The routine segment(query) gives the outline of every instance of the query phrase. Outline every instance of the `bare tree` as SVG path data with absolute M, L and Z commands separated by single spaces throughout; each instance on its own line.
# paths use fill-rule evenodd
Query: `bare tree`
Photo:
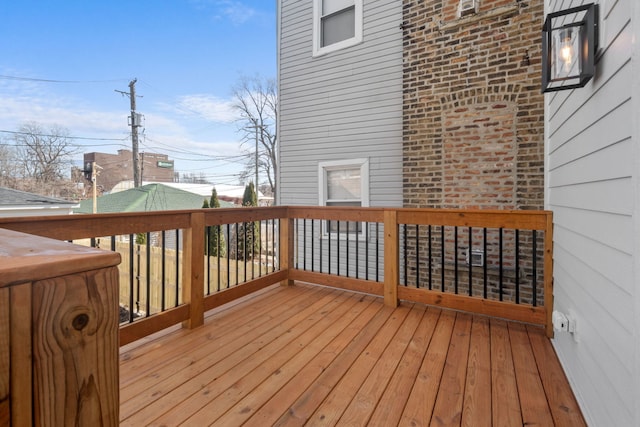
M 259 76 L 249 77 L 243 76 L 233 89 L 234 107 L 239 114 L 240 131 L 242 135 L 242 145 L 245 150 L 247 161 L 243 176 L 246 180 L 250 177 L 252 172 L 256 171 L 255 145 L 257 131 L 258 147 L 258 157 L 257 166 L 259 175 L 266 178 L 272 194 L 276 195 L 276 180 L 278 164 L 277 155 L 277 136 L 276 132 L 277 110 L 277 88 L 275 79 L 269 78 L 263 78 Z
M 38 184 L 54 183 L 63 179 L 70 171 L 72 164 L 72 157 L 76 150 L 70 141 L 68 130 L 57 125 L 52 126 L 46 130 L 36 122 L 29 122 L 22 125 L 14 137 L 16 148 L 21 165 L 24 178 L 31 178 Z
M 34 121 L 23 125 L 10 137 L 0 138 L 0 186 L 54 197 L 61 197 L 72 200 L 77 200 L 82 197 L 81 186 L 77 185 L 84 179 L 69 179 L 68 174 L 76 169 L 75 175 L 82 176 L 78 168 L 71 168 L 72 162 L 72 156 L 75 152 L 74 146 L 69 142 L 68 131 L 57 126 L 45 130 Z
M 0 139 L 0 187 L 16 188 L 18 174 L 17 157 L 13 145 L 9 145 L 6 141 Z

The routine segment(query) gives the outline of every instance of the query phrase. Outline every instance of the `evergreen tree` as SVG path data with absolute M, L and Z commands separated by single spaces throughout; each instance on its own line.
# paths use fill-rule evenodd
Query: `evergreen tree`
M 226 242 L 224 234 L 221 229 L 221 225 L 214 225 L 209 228 L 209 242 L 208 253 L 212 256 L 217 256 L 224 257 L 226 254 Z M 217 193 L 215 188 L 213 188 L 211 197 L 209 203 L 205 198 L 205 202 L 209 208 L 220 208 L 220 203 L 218 199 Z
M 257 221 L 255 222 L 245 223 L 241 224 L 238 230 L 238 245 L 236 259 L 253 259 L 259 251 L 260 247 L 259 225 Z M 256 206 L 258 205 L 256 191 L 253 183 L 249 183 L 245 188 L 243 199 L 243 206 L 247 207 Z
M 250 182 L 245 188 L 243 196 L 243 206 L 257 206 L 257 197 L 255 189 L 253 182 Z
M 220 208 L 220 204 L 215 186 L 212 190 L 212 194 L 209 202 L 209 206 L 212 208 Z

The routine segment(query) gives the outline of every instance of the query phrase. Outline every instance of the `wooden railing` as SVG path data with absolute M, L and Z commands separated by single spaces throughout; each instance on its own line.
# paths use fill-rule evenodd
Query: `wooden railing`
M 191 328 L 202 325 L 206 311 L 275 283 L 290 283 L 297 280 L 380 295 L 388 305 L 396 305 L 399 299 L 415 301 L 541 325 L 552 336 L 551 316 L 553 301 L 552 276 L 552 220 L 550 211 L 479 211 L 377 208 L 286 207 L 270 207 L 87 215 L 29 218 L 0 218 L 0 227 L 56 239 L 72 241 L 108 236 L 118 236 L 180 229 L 180 301 L 176 306 L 121 326 L 119 342 L 123 345 L 178 323 Z M 250 279 L 245 276 L 241 282 L 207 293 L 207 272 L 219 264 L 205 255 L 205 227 L 265 221 L 275 224 L 276 246 L 270 271 Z M 484 265 L 464 261 L 464 246 L 470 255 L 483 252 Z
M 551 319 L 553 303 L 553 257 L 552 214 L 547 211 L 490 211 L 468 210 L 306 207 L 289 207 L 287 216 L 292 230 L 288 278 L 369 293 L 383 296 L 386 304 L 395 306 L 399 300 L 409 300 L 544 326 L 549 337 L 553 334 Z

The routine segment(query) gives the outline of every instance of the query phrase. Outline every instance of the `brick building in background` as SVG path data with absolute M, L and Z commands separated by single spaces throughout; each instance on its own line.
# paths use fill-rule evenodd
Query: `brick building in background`
M 478 0 L 474 2 L 455 0 L 433 0 L 429 1 L 405 1 L 403 11 L 403 182 L 404 207 L 417 207 L 523 209 L 543 209 L 544 186 L 544 98 L 540 89 L 541 62 L 540 30 L 543 19 L 543 2 L 539 0 L 524 2 L 500 0 Z M 461 10 L 466 5 L 475 5 L 472 10 Z
M 93 152 L 84 154 L 84 163 L 95 161 L 100 168 L 97 184 L 101 192 L 110 192 L 115 185 L 122 181 L 133 180 L 132 151 L 128 150 L 118 150 L 118 154 L 97 153 Z M 155 153 L 144 153 L 139 153 L 140 158 L 141 180 L 152 182 L 174 182 L 174 162 L 168 158 L 168 155 Z

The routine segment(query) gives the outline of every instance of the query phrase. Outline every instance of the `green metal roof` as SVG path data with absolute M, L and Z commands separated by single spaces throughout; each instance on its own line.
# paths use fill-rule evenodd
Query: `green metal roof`
M 97 198 L 97 213 L 135 212 L 191 209 L 202 208 L 205 197 L 189 192 L 155 183 L 103 196 Z M 74 213 L 93 213 L 93 199 L 88 199 L 80 202 L 80 207 L 74 210 Z M 234 205 L 228 202 L 220 201 L 221 207 L 233 207 Z

